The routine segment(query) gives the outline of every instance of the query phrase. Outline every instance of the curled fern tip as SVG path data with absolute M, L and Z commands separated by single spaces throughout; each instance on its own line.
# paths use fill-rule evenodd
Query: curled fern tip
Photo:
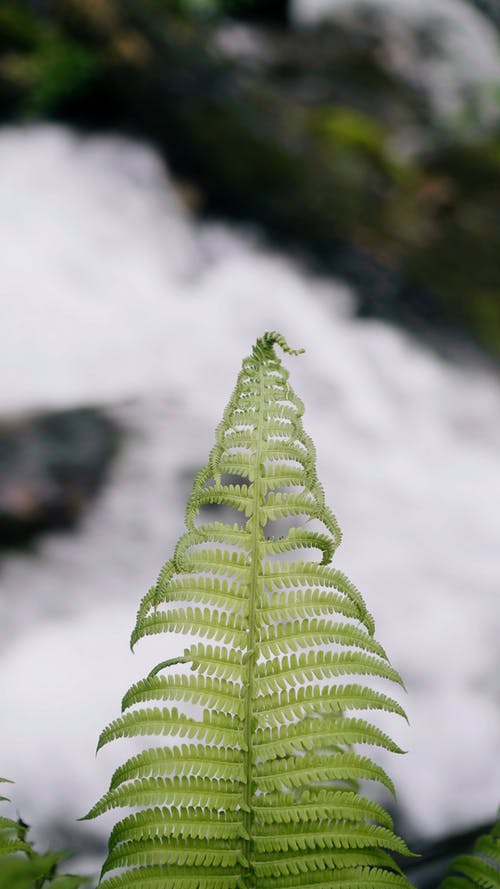
M 275 331 L 266 331 L 262 337 L 258 338 L 254 347 L 253 352 L 255 357 L 262 357 L 272 349 L 274 345 L 279 345 L 285 353 L 293 355 L 299 355 L 305 352 L 304 348 L 293 349 L 289 346 L 283 335 Z

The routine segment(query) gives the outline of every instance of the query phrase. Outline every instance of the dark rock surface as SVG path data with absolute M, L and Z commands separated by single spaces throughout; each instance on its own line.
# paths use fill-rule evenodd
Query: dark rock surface
M 89 408 L 43 414 L 21 420 L 0 422 L 0 549 L 25 544 L 40 532 L 52 529 L 72 529 L 103 484 L 112 459 L 118 447 L 119 433 L 114 423 L 100 412 Z

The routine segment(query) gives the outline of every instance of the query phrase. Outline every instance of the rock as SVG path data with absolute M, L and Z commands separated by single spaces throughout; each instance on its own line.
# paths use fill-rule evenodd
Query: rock
M 51 529 L 72 529 L 103 484 L 111 461 L 117 450 L 119 433 L 113 422 L 97 410 L 83 408 L 44 414 L 15 421 L 3 421 L 0 425 L 0 548 L 25 544 L 39 533 Z

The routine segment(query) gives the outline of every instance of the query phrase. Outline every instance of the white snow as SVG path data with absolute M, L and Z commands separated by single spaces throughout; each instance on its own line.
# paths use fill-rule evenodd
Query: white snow
M 305 426 L 317 444 L 319 475 L 345 535 L 335 563 L 361 588 L 377 623 L 377 635 L 407 683 L 410 729 L 391 720 L 390 731 L 410 753 L 387 763 L 412 829 L 430 834 L 493 817 L 499 792 L 493 780 L 500 740 L 498 639 L 499 629 L 500 384 L 497 377 L 482 370 L 448 364 L 390 325 L 354 319 L 352 297 L 344 286 L 307 275 L 292 259 L 264 247 L 256 235 L 239 233 L 225 225 L 200 224 L 187 217 L 155 152 L 144 146 L 116 138 L 82 138 L 63 128 L 7 128 L 0 132 L 0 241 L 2 245 L 1 413 L 89 403 L 107 404 L 129 433 L 109 485 L 76 534 L 47 536 L 32 555 L 13 555 L 4 561 L 0 577 L 0 773 L 17 781 L 11 794 L 28 822 L 78 818 L 106 788 L 112 765 L 126 755 L 123 746 L 93 757 L 97 737 L 106 722 L 118 715 L 122 691 L 182 642 L 155 638 L 130 655 L 127 642 L 139 600 L 168 556 L 182 527 L 183 509 L 193 472 L 203 463 L 243 358 L 264 329 L 281 329 L 292 346 L 305 346 L 305 356 L 285 358 L 293 385 L 306 404 Z M 74 830 L 108 830 L 99 823 Z

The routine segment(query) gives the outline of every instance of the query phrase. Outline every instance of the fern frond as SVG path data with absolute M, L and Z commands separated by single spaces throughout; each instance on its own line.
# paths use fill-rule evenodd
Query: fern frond
M 104 730 L 99 739 L 97 751 L 112 740 L 119 738 L 127 737 L 163 735 L 185 737 L 209 742 L 229 747 L 238 745 L 241 735 L 241 728 L 230 718 L 211 712 L 207 714 L 204 720 L 198 720 L 188 717 L 174 708 L 147 708 L 130 712 L 115 720 Z
M 20 819 L 16 821 L 4 816 L 0 816 L 0 886 L 4 889 L 42 889 L 50 884 L 53 889 L 79 889 L 89 882 L 89 877 L 57 873 L 58 864 L 68 856 L 63 852 L 51 852 L 41 856 L 36 852 L 27 837 L 29 827 Z M 14 783 L 6 779 L 0 777 L 0 783 Z
M 111 780 L 110 789 L 114 789 L 122 783 L 138 778 L 153 776 L 165 776 L 170 774 L 197 775 L 201 774 L 210 778 L 224 778 L 235 781 L 244 779 L 243 767 L 244 761 L 243 752 L 230 748 L 210 748 L 203 745 L 182 745 L 181 747 L 163 748 L 151 748 L 143 751 L 130 759 L 116 770 Z
M 330 743 L 329 733 L 325 731 L 319 738 L 319 747 L 329 752 L 318 754 L 318 746 L 312 745 L 308 736 L 302 738 L 297 733 L 289 745 L 280 744 L 276 753 L 276 743 L 270 742 L 267 746 L 263 743 L 253 745 L 257 756 L 264 756 L 274 752 L 276 757 L 256 767 L 256 784 L 260 781 L 263 790 L 272 790 L 279 789 L 287 785 L 291 787 L 302 787 L 329 781 L 376 781 L 384 785 L 395 797 L 395 789 L 392 781 L 382 768 L 368 757 L 357 754 L 351 751 L 331 752 L 336 750 L 336 745 Z M 292 798 L 288 797 L 283 803 L 283 815 L 275 808 L 271 815 L 278 823 L 283 818 L 293 821 L 300 810 L 295 805 L 291 810 Z M 305 755 L 297 757 L 285 754 L 287 749 L 303 751 Z
M 207 889 L 237 889 L 240 871 L 240 867 L 231 869 L 224 869 L 219 867 L 197 868 L 192 868 L 180 866 L 164 866 L 159 865 L 134 868 L 126 871 L 118 876 L 107 879 L 100 884 L 104 889 L 167 889 Z
M 111 809 L 126 806 L 151 806 L 162 805 L 168 800 L 169 805 L 177 807 L 193 806 L 215 813 L 222 809 L 226 811 L 239 811 L 245 806 L 242 800 L 242 787 L 235 781 L 226 781 L 222 779 L 208 779 L 197 776 L 182 776 L 167 778 L 157 776 L 135 780 L 109 791 L 100 800 L 86 817 L 90 819 Z
M 124 694 L 122 715 L 102 732 L 98 747 L 118 738 L 163 737 L 168 746 L 150 747 L 133 756 L 115 771 L 109 789 L 86 818 L 120 807 L 136 809 L 113 827 L 102 889 L 270 889 L 408 889 L 409 884 L 389 853 L 409 854 L 383 807 L 360 794 L 358 781 L 377 782 L 395 793 L 387 773 L 358 747 L 402 752 L 387 734 L 355 715 L 356 711 L 383 710 L 406 717 L 398 701 L 361 683 L 359 676 L 404 685 L 374 634 L 374 622 L 358 589 L 331 562 L 342 535 L 316 474 L 314 445 L 302 426 L 303 405 L 288 383 L 288 375 L 275 352 L 276 344 L 292 354 L 281 334 L 271 332 L 260 338 L 243 365 L 217 431 L 207 464 L 198 472 L 186 507 L 185 530 L 155 584 L 142 598 L 130 644 L 152 634 L 180 633 L 193 637 L 181 658 L 166 658 Z M 225 509 L 233 512 L 233 520 L 224 522 Z
M 16 821 L 4 816 L 0 816 L 0 856 L 6 855 L 16 851 L 23 851 L 30 852 L 31 848 L 25 843 L 26 827 L 21 821 Z M 10 779 L 0 778 L 0 783 L 4 783 L 13 784 Z M 8 802 L 9 798 L 1 795 L 0 801 Z
M 292 653 L 318 645 L 328 645 L 334 643 L 342 645 L 360 648 L 377 655 L 387 661 L 387 656 L 383 648 L 375 639 L 356 627 L 324 619 L 315 618 L 294 621 L 288 626 L 274 623 L 263 628 L 262 632 L 261 649 L 263 655 L 266 659 L 273 655 Z
M 360 866 L 356 867 L 335 868 L 318 874 L 310 873 L 305 880 L 303 875 L 296 877 L 277 878 L 273 879 L 273 889 L 313 889 L 365 889 L 393 889 L 397 887 L 401 889 L 408 889 L 410 884 L 402 874 L 376 867 Z
M 489 834 L 483 835 L 476 841 L 472 853 L 457 856 L 450 865 L 449 874 L 440 885 L 439 889 L 500 889 L 500 820 L 498 820 Z
M 360 845 L 387 845 L 383 840 L 389 838 L 388 830 L 391 835 L 391 842 L 397 843 L 399 850 L 403 849 L 404 842 L 393 835 L 391 827 L 382 824 L 383 830 L 372 832 L 374 825 L 365 823 L 365 819 L 375 817 L 374 807 L 369 805 L 369 801 L 360 799 L 356 792 L 341 790 L 322 791 L 319 793 L 305 792 L 297 802 L 286 793 L 270 795 L 266 805 L 258 806 L 257 810 L 262 817 L 262 823 L 256 836 L 256 849 L 263 851 L 311 848 L 354 847 Z M 367 831 L 380 838 L 380 843 L 366 843 L 360 841 Z M 273 807 L 283 816 L 274 821 Z M 351 843 L 344 838 L 352 833 L 355 838 Z M 277 823 L 281 829 L 276 829 Z
M 198 635 L 211 640 L 237 644 L 239 648 L 245 639 L 241 617 L 227 612 L 215 613 L 209 609 L 192 608 L 188 607 L 163 611 L 156 610 L 153 614 L 147 616 L 141 621 L 140 635 L 145 636 L 171 632 L 189 635 Z
M 112 830 L 109 843 L 110 850 L 121 843 L 133 840 L 148 839 L 154 837 L 208 839 L 218 839 L 233 840 L 238 843 L 243 839 L 249 839 L 242 826 L 240 813 L 228 811 L 220 812 L 216 820 L 211 814 L 192 807 L 173 809 L 154 807 L 130 815 L 118 822 Z
M 29 844 L 20 839 L 0 839 L 0 856 L 9 855 L 18 852 L 23 852 L 30 853 L 31 851 Z
M 260 548 L 260 553 L 261 557 L 283 553 L 291 553 L 293 550 L 314 548 L 319 550 L 323 553 L 321 565 L 325 565 L 330 562 L 335 550 L 334 540 L 326 534 L 301 528 L 291 528 L 286 537 L 268 539 L 262 542 Z
M 153 675 L 141 680 L 129 689 L 122 700 L 122 711 L 144 701 L 160 700 L 165 701 L 171 700 L 198 703 L 206 707 L 222 713 L 229 713 L 242 718 L 244 705 L 241 696 L 241 689 L 234 683 L 227 680 L 220 680 L 214 677 L 177 674 L 170 674 L 166 676 Z
M 235 524 L 231 525 L 215 521 L 209 524 L 199 525 L 195 530 L 183 532 L 176 546 L 174 560 L 176 565 L 182 570 L 188 570 L 187 555 L 189 548 L 208 543 L 219 544 L 226 546 L 235 546 L 245 549 L 249 554 L 251 550 L 251 538 L 248 531 Z
M 141 837 L 140 840 L 125 842 L 114 849 L 109 855 L 103 869 L 103 873 L 117 868 L 156 865 L 178 865 L 190 867 L 234 867 L 241 863 L 242 855 L 239 849 L 226 840 L 214 840 L 172 839 L 168 845 L 159 837 L 147 840 Z
M 297 563 L 276 563 L 271 566 L 267 566 L 263 575 L 267 588 L 271 591 L 298 586 L 304 588 L 317 587 L 334 590 L 344 595 L 346 599 L 356 610 L 356 616 L 366 627 L 371 636 L 374 632 L 374 624 L 373 619 L 367 610 L 363 597 L 352 582 L 341 572 L 322 565 L 315 564 L 310 562 L 299 562 Z
M 323 719 L 305 718 L 291 725 L 287 724 L 270 728 L 260 725 L 266 718 L 257 719 L 254 748 L 261 758 L 267 755 L 271 746 L 279 757 L 290 755 L 300 744 L 305 749 L 317 749 L 318 745 L 322 747 L 327 744 L 336 748 L 356 743 L 380 746 L 397 753 L 404 752 L 385 733 L 363 720 L 334 715 L 325 715 Z
M 245 585 L 236 582 L 232 579 L 226 579 L 215 576 L 211 577 L 190 575 L 186 577 L 180 577 L 171 582 L 167 593 L 163 594 L 159 592 L 156 597 L 154 609 L 150 606 L 144 610 L 142 621 L 149 611 L 154 614 L 159 605 L 181 601 L 187 601 L 195 604 L 200 602 L 213 606 L 217 606 L 225 612 L 230 611 L 239 611 L 245 603 Z
M 274 854 L 269 848 L 265 849 L 266 855 L 264 860 L 256 859 L 255 868 L 257 877 L 270 878 L 284 876 L 293 876 L 301 873 L 308 874 L 333 868 L 337 858 L 337 868 L 339 861 L 334 850 L 320 850 L 316 847 L 309 851 L 290 852 Z M 365 849 L 369 847 L 385 847 L 402 854 L 408 854 L 409 850 L 404 842 L 391 831 L 385 828 L 374 825 L 361 826 L 359 823 L 337 822 L 332 821 L 332 845 L 334 849 Z
M 362 621 L 362 616 L 357 605 L 355 605 L 344 596 L 333 594 L 328 590 L 314 589 L 287 588 L 283 591 L 271 593 L 256 616 L 261 626 L 272 625 L 280 621 L 292 622 L 297 619 L 332 615 L 338 617 L 342 616 Z
M 201 643 L 196 643 L 184 652 L 191 665 L 193 670 L 197 670 L 199 674 L 212 675 L 222 680 L 229 680 L 242 683 L 244 674 L 244 664 L 245 652 L 241 650 L 232 648 L 224 648 Z
M 52 887 L 56 881 L 51 878 L 55 868 L 62 857 L 61 853 L 51 853 L 44 855 L 36 855 L 34 852 L 32 857 L 8 855 L 0 857 L 0 885 L 9 889 L 13 888 L 18 889 L 38 889 L 48 881 Z M 88 880 L 75 877 L 74 887 L 82 885 Z
M 21 829 L 20 823 L 14 821 L 11 819 L 4 816 L 0 816 L 0 838 L 6 838 L 12 835 L 18 836 Z
M 403 685 L 400 675 L 385 661 L 373 656 L 355 652 L 337 652 L 329 650 L 303 652 L 298 655 L 294 654 L 289 656 L 273 658 L 256 666 L 255 677 L 256 690 L 258 694 L 267 694 L 290 687 L 343 675 L 369 675 L 381 677 Z

